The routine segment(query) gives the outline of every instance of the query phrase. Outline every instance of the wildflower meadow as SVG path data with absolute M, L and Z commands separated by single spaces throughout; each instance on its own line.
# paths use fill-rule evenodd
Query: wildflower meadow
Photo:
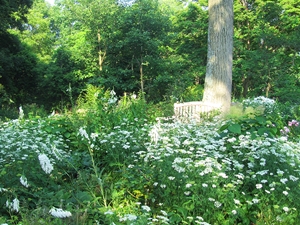
M 181 122 L 172 116 L 167 107 L 147 104 L 142 96 L 131 95 L 118 98 L 113 91 L 109 92 L 91 86 L 85 94 L 78 99 L 76 108 L 69 112 L 41 117 L 27 117 L 21 110 L 19 119 L 0 122 L 0 224 L 63 224 L 103 224 L 112 225 L 179 224 L 224 225 L 243 224 L 247 225 L 266 224 L 300 224 L 300 219 L 300 170 L 299 116 L 298 106 L 288 107 L 264 96 L 237 102 L 226 115 L 215 115 L 200 121 Z

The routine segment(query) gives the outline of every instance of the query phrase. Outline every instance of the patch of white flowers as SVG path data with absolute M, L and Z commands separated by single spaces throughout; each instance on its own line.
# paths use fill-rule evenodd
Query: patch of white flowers
M 276 104 L 275 100 L 262 96 L 260 96 L 253 99 L 245 99 L 242 103 L 245 108 L 250 107 L 256 108 L 259 107 L 263 107 L 265 111 L 263 112 L 268 113 L 272 113 L 274 109 L 275 106 L 276 108 Z
M 54 164 L 59 161 L 68 156 L 66 151 L 67 147 L 64 143 L 64 140 L 62 136 L 58 134 L 53 135 L 46 132 L 43 128 L 43 124 L 39 121 L 29 121 L 23 120 L 23 111 L 20 106 L 20 116 L 19 120 L 14 120 L 0 124 L 0 168 L 10 165 L 12 167 L 6 167 L 12 170 L 8 174 L 18 176 L 19 173 L 23 173 L 18 180 L 9 187 L 1 187 L 0 192 L 9 193 L 20 184 L 26 188 L 30 188 L 30 182 L 29 177 L 35 179 L 39 177 L 39 172 L 49 174 L 54 170 Z M 13 200 L 9 200 L 9 195 L 7 195 L 6 207 L 10 210 L 17 212 L 20 212 L 20 202 L 16 196 Z M 5 179 L 12 179 L 5 174 L 0 178 Z M 24 174 L 31 174 L 31 176 L 26 177 Z
M 239 199 L 231 199 L 235 207 L 228 210 L 234 215 L 238 214 L 238 209 L 243 207 L 246 204 L 251 205 L 262 204 L 264 196 L 274 192 L 279 195 L 286 196 L 290 195 L 288 191 L 277 191 L 277 185 L 285 185 L 287 190 L 289 190 L 289 184 L 298 180 L 300 176 L 300 144 L 286 141 L 280 138 L 269 138 L 266 134 L 254 140 L 249 133 L 235 137 L 220 137 L 217 131 L 223 121 L 214 121 L 212 122 L 206 122 L 200 125 L 193 123 L 186 124 L 177 122 L 171 123 L 160 123 L 153 126 L 150 133 L 151 141 L 145 144 L 148 151 L 138 152 L 135 157 L 139 158 L 142 164 L 148 166 L 153 169 L 152 174 L 158 174 L 156 180 L 153 180 L 154 187 L 159 189 L 163 192 L 168 188 L 173 190 L 182 188 L 182 198 L 188 198 L 193 195 L 194 190 L 208 190 L 203 193 L 210 193 L 210 188 L 218 188 L 222 183 L 222 188 L 227 189 L 233 192 L 238 191 L 235 196 L 240 196 Z M 265 109 L 272 110 L 275 104 L 274 100 L 262 97 L 258 97 L 252 101 L 245 102 L 245 105 L 263 105 Z M 212 196 L 206 199 L 214 199 L 213 204 L 214 208 L 218 210 L 226 206 L 223 198 L 215 198 L 216 194 L 212 192 Z M 252 187 L 251 192 L 238 192 L 246 184 Z M 295 169 L 289 171 L 279 165 L 288 164 Z M 203 221 L 194 219 L 195 224 L 209 224 Z M 177 180 L 180 180 L 181 187 L 174 186 Z M 283 212 L 289 212 L 288 205 L 283 208 Z M 161 218 L 158 215 L 152 222 Z M 251 199 L 244 197 L 251 195 Z M 201 182 L 208 177 L 210 179 Z
M 3 123 L 0 127 L 0 165 L 8 164 L 13 163 L 17 161 L 28 161 L 29 165 L 32 161 L 32 156 L 36 157 L 40 162 L 42 169 L 48 174 L 52 172 L 53 168 L 53 163 L 57 160 L 61 160 L 63 157 L 69 155 L 64 151 L 67 147 L 64 143 L 63 137 L 57 134 L 53 136 L 42 129 L 42 124 L 36 124 L 35 128 L 31 125 L 29 121 L 25 121 L 21 124 L 19 120 L 14 120 L 6 123 Z
M 8 199 L 6 202 L 6 207 L 7 207 L 11 210 L 17 212 L 19 212 L 19 208 L 20 208 L 19 204 L 20 204 L 19 200 L 16 198 L 12 200 L 14 201 L 10 202 Z
M 53 216 L 57 218 L 65 218 L 70 217 L 72 216 L 71 212 L 64 210 L 60 208 L 56 208 L 54 207 L 50 209 L 49 213 Z

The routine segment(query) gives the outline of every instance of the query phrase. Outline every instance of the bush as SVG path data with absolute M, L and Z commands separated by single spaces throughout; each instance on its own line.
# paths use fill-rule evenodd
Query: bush
M 62 203 L 56 199 L 63 200 L 69 199 L 70 195 L 67 190 L 61 190 L 61 186 L 64 179 L 63 168 L 67 168 L 65 160 L 69 157 L 68 150 L 63 138 L 60 134 L 50 134 L 44 131 L 41 121 L 32 121 L 12 120 L 1 125 L 0 140 L 0 169 L 1 190 L 0 205 L 6 205 L 6 207 L 0 209 L 2 215 L 11 215 L 11 222 L 15 221 L 13 215 L 19 215 L 15 213 L 25 214 L 31 211 L 41 208 L 46 211 L 53 207 L 59 208 Z

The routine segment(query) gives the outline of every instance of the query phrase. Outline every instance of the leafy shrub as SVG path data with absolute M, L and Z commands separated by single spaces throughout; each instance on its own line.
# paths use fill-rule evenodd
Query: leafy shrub
M 66 162 L 65 160 L 68 156 L 67 149 L 63 137 L 59 134 L 54 135 L 45 132 L 40 121 L 31 121 L 11 120 L 13 121 L 1 124 L 0 131 L 0 166 L 0 191 L 0 205 L 6 205 L 6 207 L 0 209 L 2 215 L 10 215 L 13 217 L 17 213 L 28 213 L 28 210 L 35 210 L 40 207 L 46 210 L 52 207 L 59 207 L 62 203 L 57 201 L 57 199 L 65 200 L 71 196 L 68 192 L 60 189 L 64 179 L 63 177 L 62 168 L 66 168 Z
M 103 127 L 100 132 L 96 132 L 89 134 L 84 127 L 80 128 L 78 133 L 79 137 L 89 150 L 92 151 L 92 156 L 96 162 L 96 166 L 101 168 L 105 168 L 111 170 L 112 166 L 113 167 L 121 168 L 133 162 L 134 158 L 128 157 L 137 152 L 145 149 L 144 144 L 148 139 L 148 132 L 149 126 L 145 120 L 140 121 L 137 117 L 133 122 L 124 118 L 122 122 L 117 126 L 110 128 Z
M 253 99 L 248 99 L 244 100 L 241 104 L 237 103 L 233 106 L 232 106 L 230 111 L 226 118 L 228 119 L 226 123 L 220 128 L 221 136 L 232 136 L 244 134 L 251 134 L 251 137 L 255 139 L 258 135 L 259 136 L 266 134 L 270 137 L 275 137 L 281 134 L 280 131 L 284 126 L 285 122 L 279 111 L 277 104 L 274 100 L 266 98 L 261 96 Z

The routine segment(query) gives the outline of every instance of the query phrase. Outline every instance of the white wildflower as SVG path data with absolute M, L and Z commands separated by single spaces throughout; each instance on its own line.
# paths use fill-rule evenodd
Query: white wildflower
M 29 187 L 29 185 L 26 177 L 25 176 L 21 176 L 20 179 L 20 183 L 27 188 Z
M 289 210 L 289 208 L 287 207 L 283 207 L 283 210 L 286 212 L 290 211 Z
M 268 173 L 268 170 L 264 170 L 256 172 L 256 174 L 258 174 L 262 176 Z
M 236 215 L 237 213 L 237 211 L 235 210 L 230 211 L 232 212 L 232 214 Z
M 224 178 L 228 178 L 228 177 L 225 173 L 222 172 L 217 175 Z
M 277 169 L 277 173 L 280 177 L 281 176 L 284 174 L 284 171 L 282 171 L 279 169 Z
M 164 216 L 157 215 L 156 218 L 161 219 L 163 223 L 167 223 L 168 224 L 167 222 L 170 220 L 166 217 Z
M 164 189 L 165 187 L 166 189 L 166 185 L 165 184 L 161 184 L 160 187 Z
M 50 209 L 49 213 L 53 216 L 57 218 L 66 218 L 72 216 L 71 212 L 67 211 L 62 210 L 64 209 L 58 208 L 54 208 L 54 207 Z
M 186 188 L 189 188 L 193 185 L 189 183 L 187 185 L 186 183 Z
M 244 179 L 244 175 L 240 173 L 238 174 L 235 175 L 235 176 L 240 179 L 243 180 Z
M 237 140 L 235 139 L 237 138 L 233 137 L 227 140 L 227 141 L 231 143 L 235 142 Z
M 161 213 L 165 216 L 167 216 L 168 215 L 166 211 L 162 210 L 161 209 Z
M 238 205 L 240 205 L 241 204 L 239 200 L 235 199 L 234 198 L 234 203 Z
M 218 208 L 222 206 L 222 203 L 221 203 L 217 201 L 213 204 L 216 205 L 214 206 Z
M 3 192 L 7 191 L 8 190 L 4 188 L 0 188 L 0 193 Z
M 256 188 L 259 189 L 261 189 L 263 185 L 261 184 L 256 184 Z
M 91 135 L 90 135 L 93 140 L 95 141 L 95 139 L 100 135 L 96 133 L 91 133 Z
M 191 221 L 193 220 L 193 217 L 189 216 L 186 218 Z
M 130 221 L 136 220 L 137 218 L 137 216 L 132 214 L 125 214 L 123 218 L 122 216 L 119 220 L 120 222 L 129 220 Z
M 204 221 L 204 219 L 200 216 L 196 216 L 196 220 L 197 219 L 201 221 Z
M 40 164 L 42 168 L 46 174 L 50 174 L 52 172 L 53 168 L 53 167 L 48 157 L 46 156 L 48 155 L 42 154 L 41 154 L 37 157 L 39 158 Z
M 86 131 L 82 126 L 79 130 L 79 133 L 80 135 L 88 140 L 89 140 L 89 137 Z
M 290 180 L 295 181 L 296 181 L 300 178 L 298 178 L 294 176 L 291 175 L 289 176 Z
M 122 146 L 124 149 L 129 149 L 130 148 L 130 144 L 129 146 L 127 143 Z
M 282 182 L 284 184 L 289 180 L 285 178 L 281 179 L 280 178 L 280 182 Z
M 143 204 L 142 209 L 148 212 L 152 210 L 151 209 L 149 206 L 145 205 L 144 206 Z
M 287 191 L 283 191 L 283 194 L 287 196 L 288 194 L 288 192 Z
M 150 132 L 149 135 L 151 138 L 151 142 L 154 142 L 152 143 L 157 144 L 160 138 L 159 130 L 160 130 L 158 126 L 153 126 L 153 127 Z
M 21 105 L 19 108 L 19 119 L 23 119 L 24 115 L 24 112 Z
M 127 216 L 127 218 L 129 221 L 133 221 L 137 219 L 137 216 L 132 214 L 128 214 L 124 216 Z
M 19 211 L 19 201 L 16 197 L 13 201 L 14 202 L 9 202 L 7 199 L 6 204 L 6 206 L 10 209 L 17 212 Z

